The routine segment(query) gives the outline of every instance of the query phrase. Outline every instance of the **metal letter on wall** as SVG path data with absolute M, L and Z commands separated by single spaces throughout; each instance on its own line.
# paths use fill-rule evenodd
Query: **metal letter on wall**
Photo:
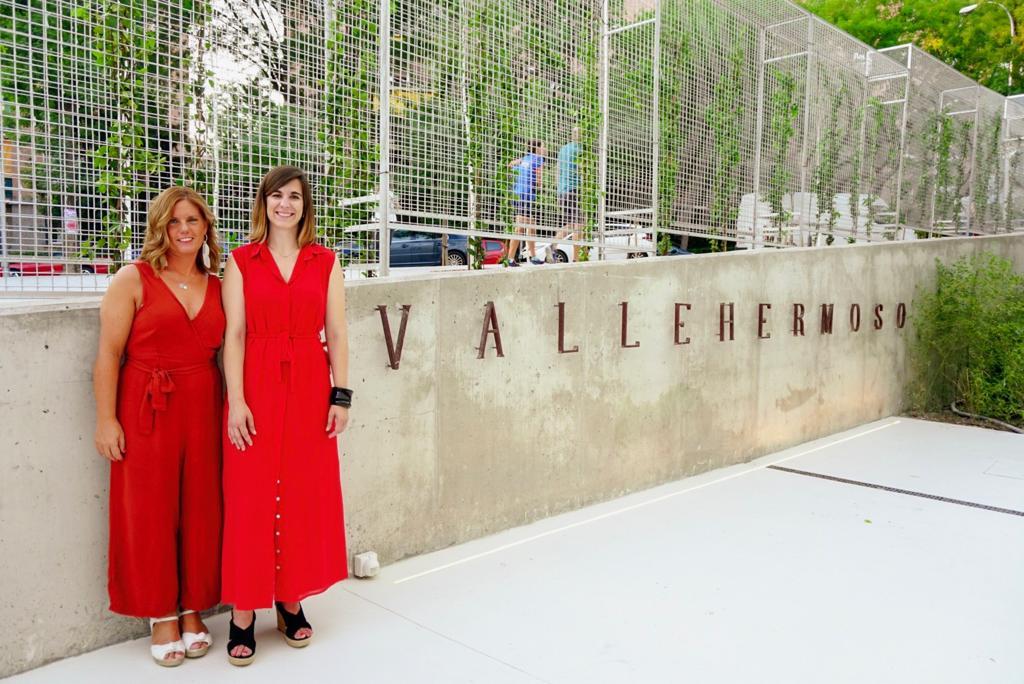
M 489 300 L 484 307 L 484 316 L 479 348 L 478 349 L 478 359 L 484 359 L 488 335 L 493 333 L 495 342 L 495 347 L 498 357 L 504 357 L 498 322 L 494 302 Z
M 907 309 L 906 304 L 901 302 L 897 305 L 896 316 L 896 325 L 898 329 L 902 329 L 906 323 Z
M 833 334 L 834 304 L 821 304 L 821 321 L 820 334 Z
M 804 318 L 805 308 L 802 303 L 794 303 L 793 308 L 793 327 L 792 332 L 794 336 L 804 336 L 805 334 Z
M 620 306 L 622 310 L 621 319 L 621 330 L 620 343 L 622 348 L 636 348 L 640 346 L 640 342 L 636 341 L 633 343 L 627 343 L 627 337 L 628 333 L 627 329 L 628 323 L 628 302 L 620 302 Z
M 565 310 L 564 312 L 565 302 L 560 302 L 555 306 L 558 310 L 558 351 L 560 354 L 569 353 L 575 353 L 579 351 L 578 345 L 574 345 L 571 349 L 566 349 L 564 345 L 564 328 Z
M 758 339 L 770 339 L 771 335 L 770 332 L 765 332 L 765 326 L 767 322 L 766 314 L 771 308 L 771 303 L 758 303 Z
M 684 307 L 688 312 L 691 308 L 691 304 L 687 303 L 675 303 L 675 316 L 674 341 L 676 345 L 685 345 L 690 343 L 690 337 L 681 340 L 680 337 L 685 324 L 681 319 L 681 311 Z
M 720 303 L 720 316 L 719 337 L 720 341 L 726 341 L 726 325 L 728 325 L 728 341 L 734 341 L 734 303 Z M 728 310 L 728 318 L 726 318 L 726 310 Z
M 386 343 L 389 360 L 389 366 L 396 371 L 399 367 L 404 341 L 408 318 L 411 309 L 411 305 L 401 305 L 402 316 L 398 335 L 397 346 L 393 342 L 389 320 L 387 313 L 387 305 L 379 305 L 377 308 L 380 314 Z

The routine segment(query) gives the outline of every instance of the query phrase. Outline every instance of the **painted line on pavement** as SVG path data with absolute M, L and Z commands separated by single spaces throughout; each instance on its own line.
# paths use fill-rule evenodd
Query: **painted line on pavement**
M 945 503 L 949 503 L 983 510 L 1024 517 L 1024 511 L 1021 511 L 931 494 L 860 481 L 812 472 L 773 465 L 767 467 L 773 470 L 847 484 L 899 494 L 917 497 Z

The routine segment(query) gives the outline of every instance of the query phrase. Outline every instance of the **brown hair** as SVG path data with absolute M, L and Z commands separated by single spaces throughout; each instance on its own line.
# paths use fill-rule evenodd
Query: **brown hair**
M 205 239 L 209 252 L 209 268 L 204 260 L 204 250 L 200 249 L 196 256 L 196 265 L 201 273 L 219 273 L 221 248 L 215 226 L 215 218 L 205 199 L 194 190 L 185 186 L 170 186 L 149 203 L 146 235 L 139 259 L 149 263 L 157 272 L 167 267 L 166 253 L 170 250 L 171 244 L 167 229 L 176 205 L 181 201 L 191 202 L 199 209 L 206 223 L 206 234 Z
M 299 179 L 302 189 L 303 199 L 302 216 L 299 223 L 297 241 L 300 248 L 316 242 L 316 230 L 311 188 L 306 173 L 300 168 L 293 166 L 278 166 L 269 171 L 263 178 L 259 186 L 253 206 L 251 231 L 249 237 L 250 242 L 261 242 L 267 239 L 269 227 L 266 198 L 292 180 Z

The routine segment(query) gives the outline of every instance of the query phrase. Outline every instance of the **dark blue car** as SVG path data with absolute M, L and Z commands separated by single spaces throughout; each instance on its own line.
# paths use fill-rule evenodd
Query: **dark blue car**
M 390 267 L 430 266 L 442 266 L 442 236 L 438 234 L 414 231 L 405 229 L 392 230 L 391 242 Z M 351 261 L 376 261 L 376 240 L 362 245 L 358 240 L 345 240 L 335 245 L 335 251 L 342 257 Z M 468 263 L 468 238 L 463 235 L 448 235 L 447 265 L 464 265 Z

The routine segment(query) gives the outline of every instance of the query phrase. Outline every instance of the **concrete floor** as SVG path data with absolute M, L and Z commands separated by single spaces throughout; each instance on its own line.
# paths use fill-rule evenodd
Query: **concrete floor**
M 317 632 L 315 643 L 303 651 L 289 650 L 274 630 L 270 611 L 258 614 L 258 660 L 246 670 L 230 667 L 223 656 L 226 616 L 210 621 L 219 642 L 207 657 L 167 671 L 149 662 L 145 640 L 121 644 L 16 676 L 12 682 L 331 682 L 392 683 L 447 682 L 580 684 L 651 682 L 744 683 L 1020 683 L 1024 675 L 1024 436 L 906 419 L 888 419 L 744 464 L 695 477 L 386 567 L 374 581 L 351 580 L 304 604 Z M 839 481 L 807 476 L 808 472 L 843 478 Z M 773 463 L 802 473 L 770 469 Z M 885 491 L 850 481 L 894 488 Z

